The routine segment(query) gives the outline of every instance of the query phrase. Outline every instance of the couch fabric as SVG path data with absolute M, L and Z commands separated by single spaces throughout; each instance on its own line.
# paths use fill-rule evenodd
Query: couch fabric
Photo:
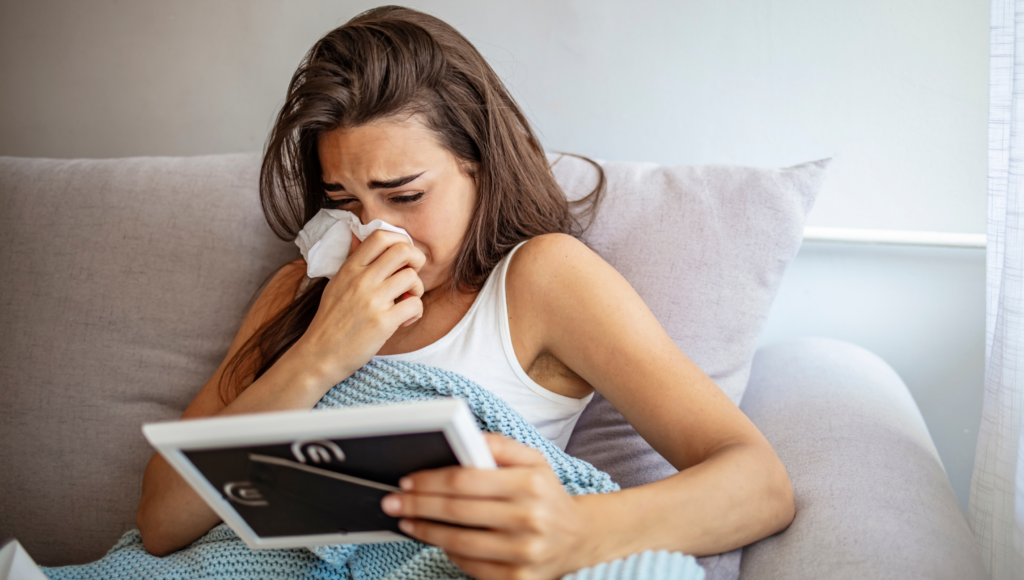
M 99 160 L 0 159 L 0 447 L 5 466 L 0 471 L 0 536 L 16 536 L 38 563 L 46 565 L 81 563 L 100 558 L 134 522 L 143 470 L 153 452 L 141 434 L 141 423 L 177 418 L 221 362 L 246 313 L 246 305 L 264 278 L 280 265 L 298 256 L 298 248 L 273 236 L 265 222 L 255 192 L 259 162 L 253 154 L 181 158 L 138 158 Z
M 859 346 L 828 338 L 803 338 L 765 346 L 755 353 L 749 385 L 740 407 L 768 439 L 787 468 L 794 490 L 796 517 L 786 530 L 745 547 L 741 565 L 743 580 L 891 579 L 970 580 L 988 578 L 976 542 L 957 500 L 922 417 L 906 385 L 885 361 Z
M 721 165 L 667 167 L 648 163 L 603 163 L 610 194 L 583 240 L 629 281 L 679 348 L 703 370 L 738 406 L 744 394 L 755 350 L 785 270 L 802 243 L 804 220 L 820 191 L 830 159 L 779 169 Z M 662 479 L 677 471 L 642 439 L 604 397 L 597 393 L 582 415 L 567 446 L 567 452 L 588 460 L 611 474 L 621 486 L 630 487 Z M 574 156 L 553 157 L 553 170 L 570 199 L 577 199 L 594 188 L 598 173 L 585 161 Z
M 0 159 L 0 444 L 7 468 L 0 473 L 0 536 L 16 535 L 40 563 L 52 565 L 90 561 L 101 556 L 125 530 L 133 527 L 143 468 L 151 453 L 139 430 L 140 423 L 176 418 L 220 363 L 259 285 L 280 265 L 298 256 L 298 248 L 273 236 L 263 220 L 256 191 L 259 155 L 240 154 L 185 158 L 138 158 L 103 160 Z M 781 170 L 733 166 L 661 167 L 650 164 L 605 163 L 610 193 L 584 240 L 629 279 L 679 346 L 738 403 L 748 377 L 754 349 L 783 272 L 799 247 L 804 218 L 819 191 L 828 159 Z M 576 433 L 593 432 L 591 439 L 574 437 L 569 447 L 628 487 L 659 479 L 676 471 L 647 446 L 599 395 L 581 418 Z M 584 161 L 565 157 L 555 164 L 556 175 L 572 198 L 588 192 L 595 173 Z M 728 557 L 702 561 L 710 570 L 738 568 L 738 549 Z

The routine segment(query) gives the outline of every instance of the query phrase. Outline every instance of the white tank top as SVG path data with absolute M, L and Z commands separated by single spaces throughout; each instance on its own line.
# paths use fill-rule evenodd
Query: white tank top
M 525 241 L 513 248 L 494 268 L 468 311 L 454 328 L 443 337 L 430 345 L 409 353 L 373 356 L 373 360 L 388 359 L 419 363 L 442 368 L 460 374 L 493 392 L 518 412 L 545 437 L 564 451 L 574 427 L 583 409 L 593 397 L 593 393 L 579 399 L 556 394 L 533 381 L 522 368 L 514 352 L 508 320 L 505 280 L 511 257 Z

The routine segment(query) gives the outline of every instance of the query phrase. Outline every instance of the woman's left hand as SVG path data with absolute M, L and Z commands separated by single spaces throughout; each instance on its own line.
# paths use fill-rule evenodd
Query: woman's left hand
M 582 505 L 564 491 L 559 480 L 539 451 L 499 435 L 484 434 L 499 469 L 493 470 L 453 467 L 417 472 L 403 479 L 399 485 L 406 493 L 389 495 L 382 500 L 383 510 L 390 515 L 403 518 L 399 525 L 405 533 L 425 543 L 440 547 L 459 568 L 478 579 L 553 579 L 587 565 L 587 545 L 594 531 L 588 524 Z

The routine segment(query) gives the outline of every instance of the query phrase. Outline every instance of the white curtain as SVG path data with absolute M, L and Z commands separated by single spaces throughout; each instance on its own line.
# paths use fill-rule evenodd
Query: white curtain
M 986 337 L 986 365 L 983 410 L 970 496 L 968 519 L 981 548 L 983 560 L 994 580 L 1024 580 L 1024 435 L 1021 428 L 1024 411 L 1024 211 L 1024 0 L 991 0 L 990 99 L 989 103 Z

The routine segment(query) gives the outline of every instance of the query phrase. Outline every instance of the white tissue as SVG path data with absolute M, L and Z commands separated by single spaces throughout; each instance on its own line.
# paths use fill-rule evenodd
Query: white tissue
M 307 264 L 307 274 L 308 278 L 326 277 L 331 280 L 348 256 L 351 245 L 351 234 L 355 234 L 360 241 L 364 241 L 371 233 L 379 229 L 407 235 L 409 243 L 413 242 L 407 231 L 377 219 L 363 225 L 356 215 L 349 211 L 323 208 L 303 227 L 295 241 Z

